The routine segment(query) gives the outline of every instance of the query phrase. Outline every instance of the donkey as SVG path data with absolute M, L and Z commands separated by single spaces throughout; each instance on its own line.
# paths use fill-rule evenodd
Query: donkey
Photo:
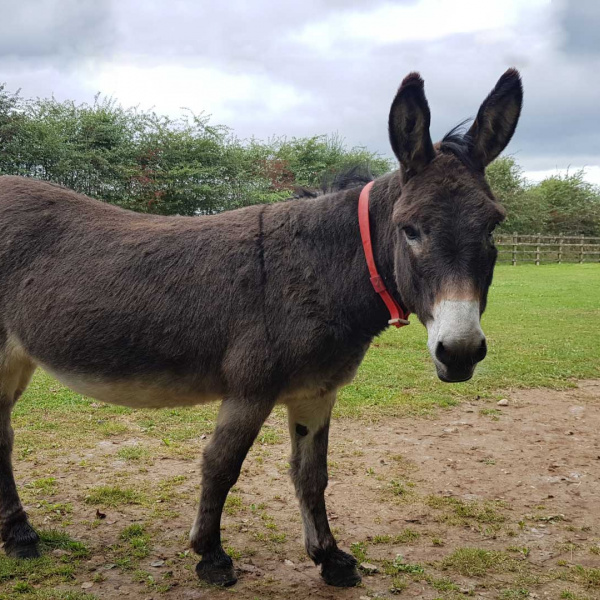
M 13 475 L 11 411 L 38 365 L 75 391 L 99 400 L 134 407 L 187 406 L 222 398 L 216 428 L 204 452 L 200 507 L 190 535 L 191 548 L 202 557 L 195 570 L 203 581 L 226 586 L 236 582 L 233 563 L 221 546 L 220 524 L 225 498 L 237 479 L 246 454 L 276 402 L 287 406 L 292 447 L 291 474 L 301 509 L 306 550 L 328 585 L 353 586 L 361 580 L 353 557 L 339 549 L 328 525 L 324 496 L 329 425 L 337 390 L 352 379 L 373 338 L 388 326 L 388 309 L 370 282 L 357 221 L 358 188 L 304 200 L 254 206 L 206 217 L 166 217 L 128 212 L 55 185 L 17 177 L 1 177 L 0 184 L 0 533 L 8 556 L 23 558 L 39 556 L 38 538 L 20 502 Z M 496 258 L 492 231 L 505 215 L 485 181 L 484 168 L 504 149 L 514 132 L 521 111 L 522 89 L 519 73 L 511 68 L 498 80 L 466 134 L 453 132 L 434 146 L 429 134 L 430 114 L 420 74 L 410 73 L 401 84 L 389 113 L 389 137 L 401 168 L 376 180 L 370 192 L 371 241 L 380 279 L 401 309 L 415 313 L 428 330 L 428 346 L 440 379 L 447 382 L 467 381 L 487 351 L 480 323 Z

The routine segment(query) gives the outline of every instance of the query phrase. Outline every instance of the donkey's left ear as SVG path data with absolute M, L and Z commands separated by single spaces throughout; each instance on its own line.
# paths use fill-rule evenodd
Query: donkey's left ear
M 517 125 L 522 107 L 523 93 L 521 79 L 518 71 L 511 68 L 503 74 L 492 91 L 481 105 L 476 118 L 467 135 L 470 137 L 472 146 L 471 156 L 476 166 L 483 169 L 497 157 L 508 144 L 513 135 Z

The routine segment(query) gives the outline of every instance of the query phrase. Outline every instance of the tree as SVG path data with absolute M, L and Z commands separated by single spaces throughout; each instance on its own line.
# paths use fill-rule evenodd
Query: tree
M 536 203 L 543 207 L 545 215 L 544 220 L 544 230 L 551 234 L 563 233 L 569 235 L 579 235 L 600 236 L 600 190 L 584 180 L 584 171 L 580 170 L 572 174 L 558 175 L 551 176 L 532 188 L 529 193 Z
M 522 170 L 511 156 L 498 159 L 488 167 L 486 175 L 492 189 L 507 211 L 507 218 L 500 228 L 500 232 L 528 234 L 538 233 L 600 236 L 600 190 L 595 186 L 586 182 L 583 170 L 571 174 L 551 176 L 537 184 L 530 184 L 522 177 Z

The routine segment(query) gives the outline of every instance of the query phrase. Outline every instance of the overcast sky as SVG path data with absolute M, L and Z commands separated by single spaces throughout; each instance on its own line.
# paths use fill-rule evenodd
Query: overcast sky
M 350 145 L 361 145 L 390 156 L 386 127 L 389 107 L 400 80 L 415 69 L 423 76 L 432 113 L 432 136 L 436 140 L 460 120 L 474 116 L 481 101 L 507 67 L 516 66 L 522 73 L 526 100 L 520 123 L 509 149 L 533 180 L 561 169 L 585 167 L 589 181 L 600 182 L 600 0 L 367 0 L 308 0 L 290 2 L 263 0 L 0 0 L 0 79 L 12 92 L 19 88 L 24 96 L 46 96 L 90 102 L 96 92 L 116 97 L 124 106 L 138 105 L 177 117 L 183 107 L 212 115 L 212 122 L 231 126 L 239 137 L 302 136 L 337 132 Z

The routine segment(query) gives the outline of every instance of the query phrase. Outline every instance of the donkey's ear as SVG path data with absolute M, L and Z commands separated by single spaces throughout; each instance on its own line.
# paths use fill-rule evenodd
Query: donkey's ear
M 516 69 L 509 69 L 501 77 L 492 91 L 481 105 L 476 118 L 468 133 L 472 145 L 471 156 L 475 165 L 483 169 L 497 157 L 506 147 L 513 135 L 517 125 L 522 107 L 523 93 L 521 79 L 519 73 Z
M 422 171 L 433 158 L 435 154 L 429 131 L 430 123 L 430 110 L 424 92 L 424 82 L 418 73 L 410 73 L 403 81 L 392 104 L 389 117 L 389 135 L 392 148 L 402 166 L 407 177 Z

